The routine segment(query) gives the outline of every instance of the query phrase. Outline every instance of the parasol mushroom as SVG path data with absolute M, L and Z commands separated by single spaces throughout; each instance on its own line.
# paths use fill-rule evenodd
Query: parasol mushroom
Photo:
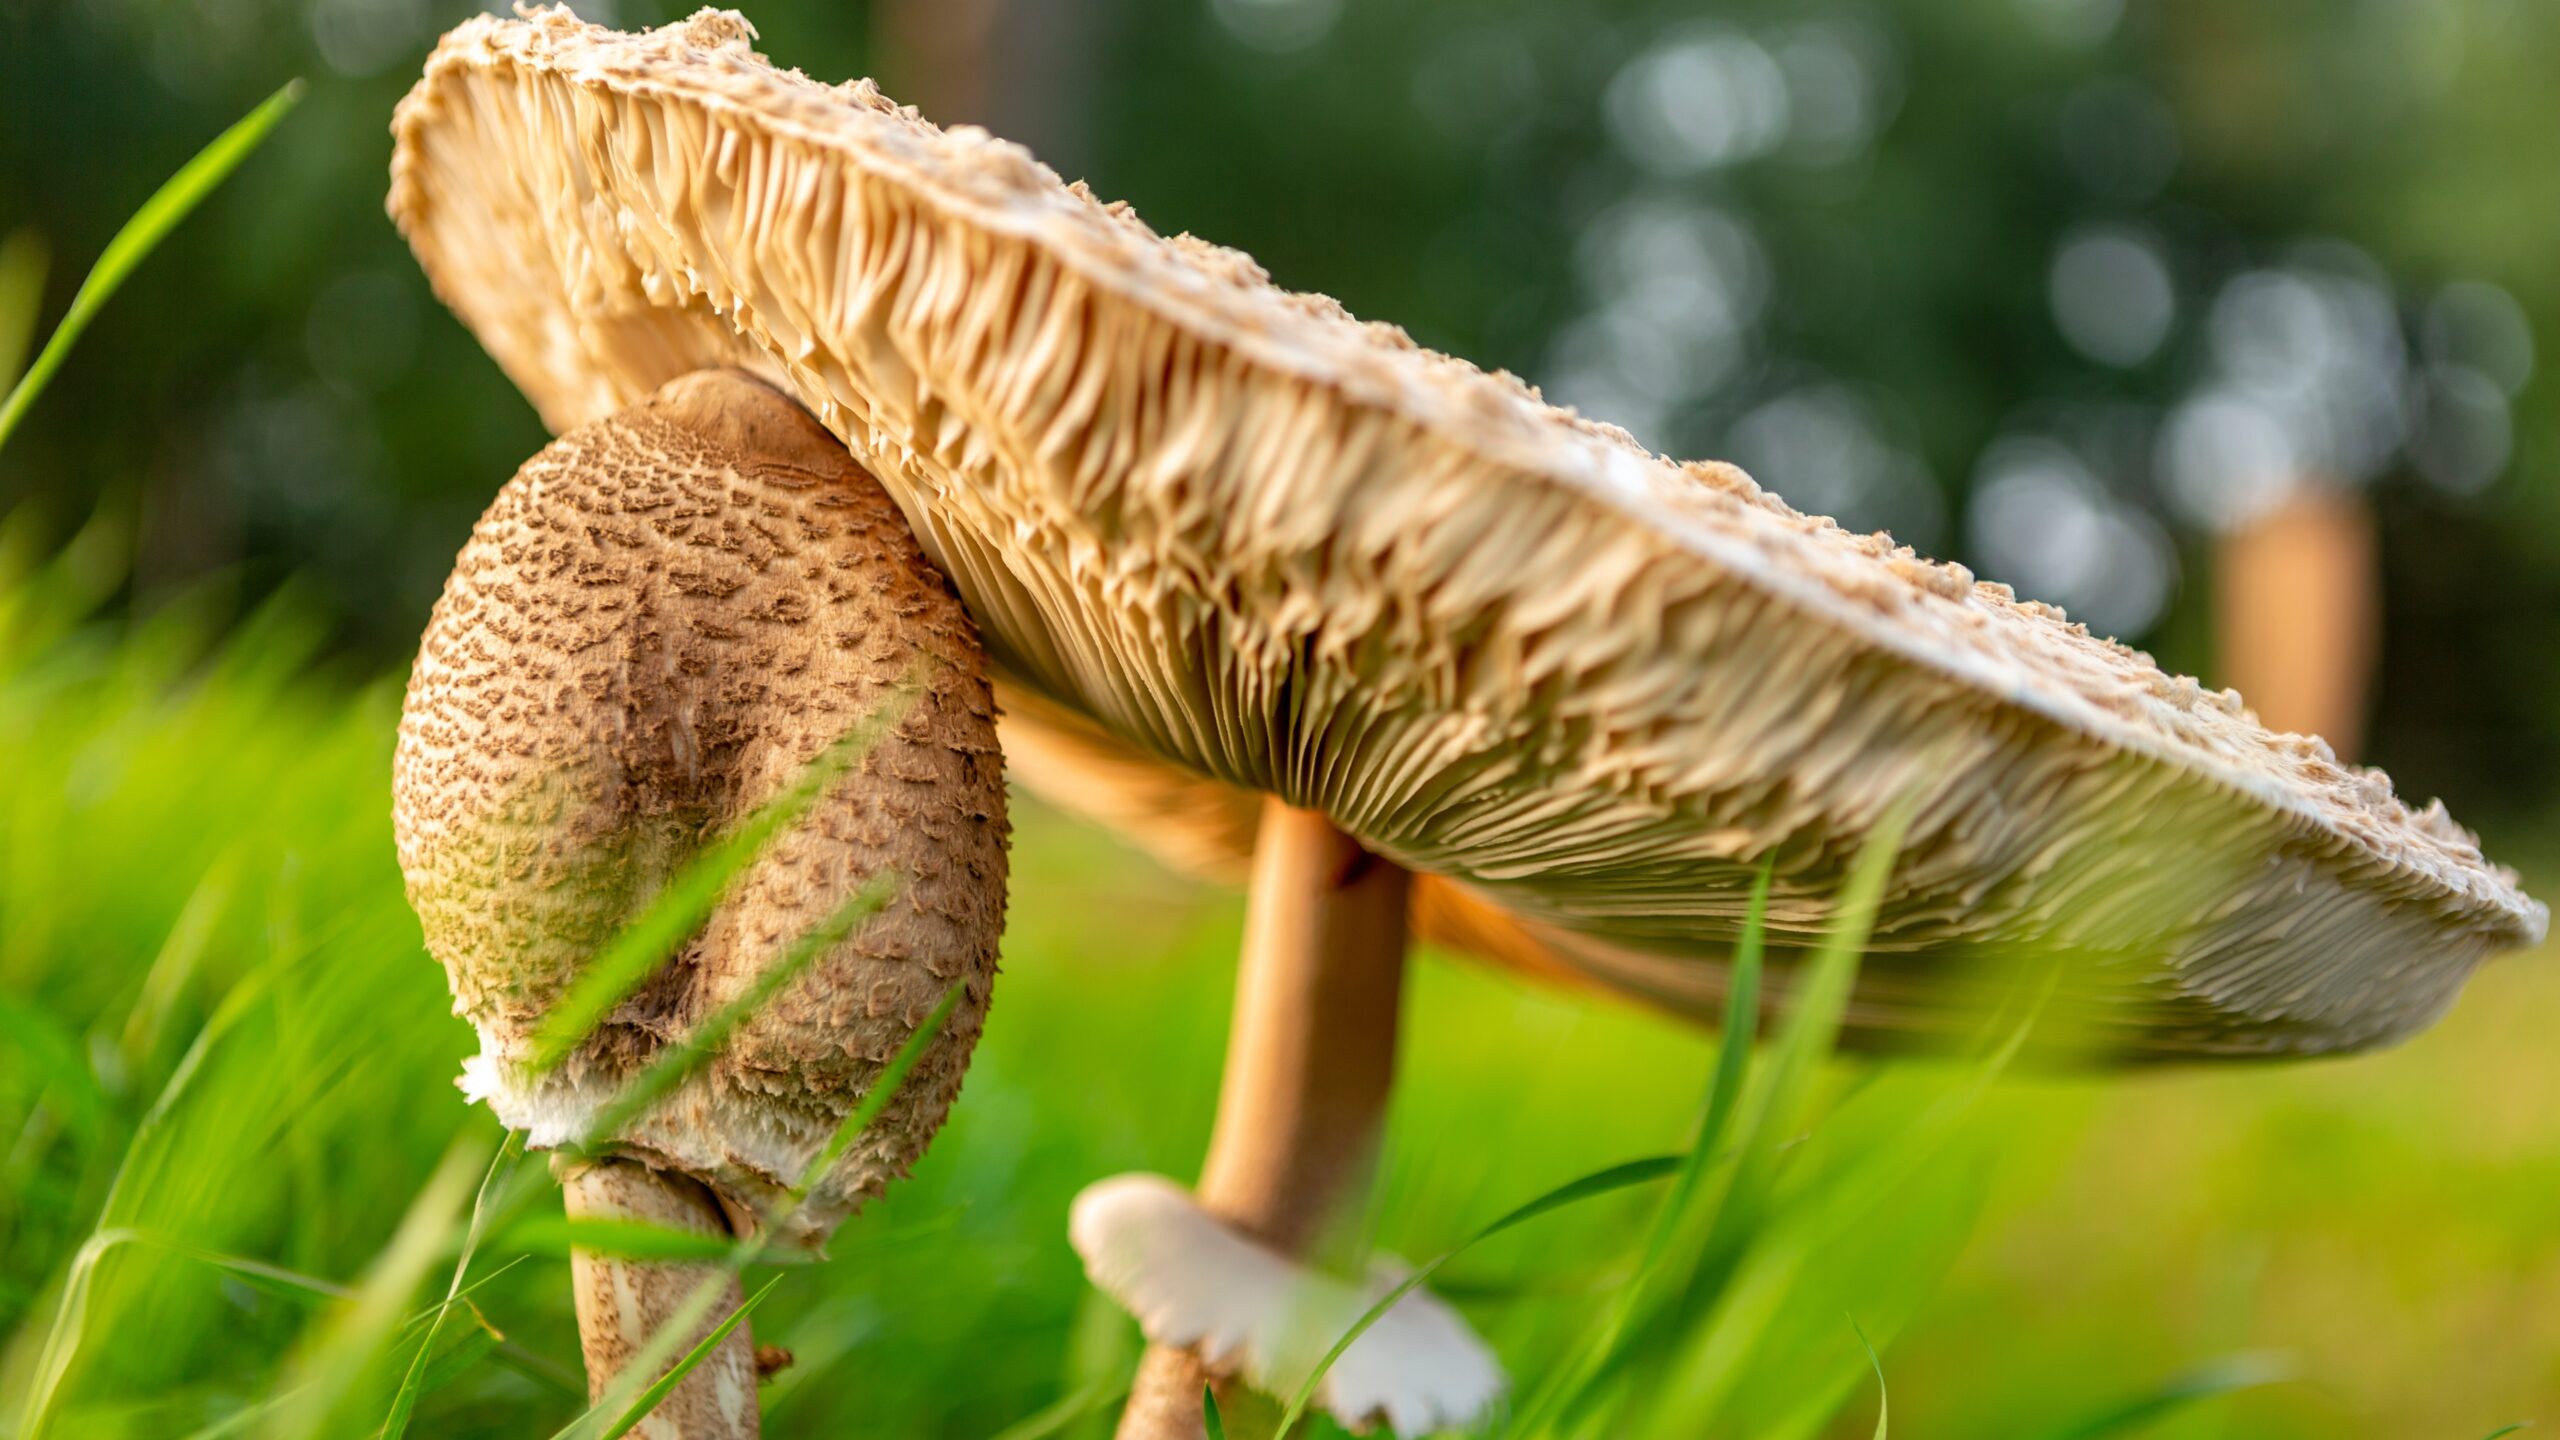
M 409 686 L 395 759 L 395 828 L 413 907 L 483 1048 L 465 1067 L 465 1090 L 557 1159 L 569 1213 L 815 1250 L 861 1199 L 907 1171 L 954 1098 L 989 997 L 1005 896 L 1005 802 L 984 663 L 970 622 L 879 489 L 799 407 L 747 377 L 715 370 L 677 379 L 640 404 L 568 433 L 524 466 L 477 525 L 436 608 Z M 543 1065 L 543 1023 L 627 914 L 704 846 L 780 795 L 864 720 L 883 726 L 861 758 L 747 867 L 682 954 L 624 998 L 560 1064 Z M 592 1386 L 598 1396 L 712 1269 L 573 1252 L 578 1317 Z M 656 1062 L 760 984 L 788 947 L 876 897 L 881 909 L 855 934 L 826 947 L 729 1032 L 710 1063 L 636 1115 L 622 1099 Z M 649 1420 L 661 1438 L 754 1435 L 754 1347 L 742 1323 Z M 804 1197 L 797 1193 L 882 1070 L 954 984 L 962 997 L 887 1107 Z
M 1364 1190 L 1390 1082 L 1409 934 L 1696 1015 L 1712 1015 L 1753 874 L 1772 866 L 1773 999 L 1863 840 L 1903 807 L 1913 816 L 1849 1018 L 1856 1041 L 1906 1044 L 1963 1024 L 2022 962 L 2063 959 L 2071 1031 L 2103 1057 L 2301 1054 L 2383 1043 L 2428 1022 L 2486 956 L 2540 936 L 2546 916 L 2441 810 L 2405 807 L 2378 773 L 2342 768 L 2317 740 L 2269 734 L 2241 705 L 1962 571 L 1795 513 L 1730 466 L 1678 464 L 1320 298 L 1280 291 L 1243 255 L 1148 228 L 976 129 L 939 130 L 862 82 L 830 87 L 766 64 L 734 13 L 624 36 L 551 10 L 470 21 L 444 39 L 398 116 L 391 210 L 439 291 L 558 431 L 594 423 L 690 371 L 734 368 L 797 400 L 884 489 L 984 635 L 1017 773 L 1203 868 L 1251 876 L 1248 923 L 1218 1122 L 1197 1190 L 1123 1176 L 1080 1198 L 1070 1228 L 1096 1282 L 1138 1313 L 1152 1341 L 1122 1435 L 1198 1435 L 1204 1379 L 1245 1410 L 1298 1353 L 1284 1311 L 1363 1304 L 1379 1283 L 1336 1223 Z M 1347 1354 L 1326 1400 L 1341 1420 L 1414 1429 L 1462 1422 L 1495 1398 L 1500 1376 L 1459 1319 L 1418 1290 Z

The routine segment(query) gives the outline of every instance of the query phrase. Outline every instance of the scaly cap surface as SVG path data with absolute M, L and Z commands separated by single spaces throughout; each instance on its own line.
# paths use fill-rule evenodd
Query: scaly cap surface
M 964 996 L 887 1109 L 783 1228 L 786 1242 L 811 1246 L 918 1157 L 955 1097 L 989 999 L 1006 896 L 1006 811 L 992 699 L 971 623 L 878 487 L 794 404 L 742 375 L 713 373 L 679 379 L 641 406 L 569 433 L 526 464 L 478 523 L 436 608 L 410 681 L 395 757 L 395 831 L 410 898 L 482 1052 L 466 1065 L 465 1087 L 538 1148 L 586 1142 L 703 1180 L 739 1219 L 777 1212 L 883 1069 L 952 985 Z M 542 1023 L 609 941 L 689 860 L 792 785 L 840 738 L 870 727 L 858 758 L 730 884 L 702 930 L 551 1071 L 531 1065 Z M 881 908 L 752 1013 L 682 1087 L 615 1130 L 594 1133 L 627 1086 L 877 883 Z

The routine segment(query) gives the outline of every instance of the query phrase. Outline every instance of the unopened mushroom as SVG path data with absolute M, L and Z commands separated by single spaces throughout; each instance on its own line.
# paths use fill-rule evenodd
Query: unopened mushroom
M 950 1107 L 987 1004 L 1005 898 L 1005 804 L 987 676 L 972 624 L 878 486 L 794 402 L 733 371 L 678 378 L 639 404 L 569 432 L 524 466 L 477 525 L 436 608 L 410 683 L 395 761 L 395 822 L 409 894 L 482 1050 L 466 1067 L 466 1088 L 536 1147 L 560 1147 L 569 1213 L 815 1248 L 861 1200 L 907 1170 Z M 542 1065 L 543 1022 L 617 928 L 685 863 L 798 780 L 839 738 L 876 723 L 858 759 L 738 877 L 700 932 L 557 1065 Z M 574 1264 L 583 1347 L 598 1394 L 710 1272 L 700 1265 L 628 1262 L 580 1250 Z M 653 1106 L 619 1116 L 643 1072 L 867 895 L 879 912 L 814 958 L 729 1034 L 709 1063 Z M 756 1433 L 754 1347 L 742 1324 L 650 1420 L 660 1437 L 738 1437 Z M 955 985 L 963 997 L 887 1108 L 802 1198 L 796 1193 L 906 1038 Z
M 1913 814 L 1850 1017 L 1855 1040 L 1902 1041 L 1963 1026 L 2028 963 L 2064 962 L 2067 1029 L 2101 1056 L 2301 1054 L 2387 1042 L 2436 1016 L 2483 958 L 2541 935 L 2546 915 L 2437 808 L 2411 811 L 2377 772 L 2343 769 L 2317 740 L 2270 734 L 2240 705 L 1961 571 L 1797 514 L 1729 466 L 1678 464 L 1320 298 L 1280 291 L 1243 255 L 1148 228 L 975 129 L 939 130 L 861 82 L 833 88 L 765 63 L 743 18 L 715 11 L 648 34 L 619 35 L 553 11 L 469 22 L 444 40 L 399 115 L 391 209 L 438 289 L 557 430 L 594 423 L 685 372 L 731 366 L 796 399 L 884 489 L 975 618 L 1004 691 L 1007 748 L 1024 777 L 1203 867 L 1250 877 L 1249 919 L 1219 1118 L 1198 1186 L 1120 1177 L 1079 1200 L 1070 1228 L 1096 1282 L 1137 1313 L 1152 1341 L 1122 1435 L 1197 1436 L 1206 1381 L 1246 1429 L 1261 1391 L 1302 1376 L 1307 1325 L 1355 1316 L 1382 1278 L 1342 1223 L 1366 1189 L 1393 1070 L 1405 951 L 1412 933 L 1697 1016 L 1713 1014 L 1754 873 L 1772 867 L 1773 1004 L 1860 846 L 1900 806 Z M 1413 1431 L 1466 1422 L 1497 1397 L 1500 1373 L 1454 1313 L 1417 1291 L 1347 1353 L 1324 1398 L 1341 1420 Z

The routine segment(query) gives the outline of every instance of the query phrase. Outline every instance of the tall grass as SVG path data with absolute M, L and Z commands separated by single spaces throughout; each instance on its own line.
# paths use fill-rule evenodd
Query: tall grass
M 115 535 L 96 530 L 0 586 L 0 922 L 11 1023 L 31 1039 L 0 1061 L 0 1122 L 14 1138 L 0 1398 L 19 1436 L 607 1433 L 635 1396 L 590 1411 L 579 1379 L 564 1265 L 569 1242 L 645 1248 L 662 1237 L 573 1232 L 560 1221 L 542 1167 L 517 1157 L 450 1083 L 470 1046 L 398 893 L 384 799 L 394 694 L 322 668 L 288 597 L 224 629 L 209 603 L 115 621 L 95 607 L 112 586 Z M 1864 1332 L 1885 1355 L 1969 1229 L 1991 1138 L 1969 1121 L 2006 1049 L 1971 1067 L 1851 1072 L 1821 1063 L 1856 959 L 1863 908 L 1891 853 L 1879 846 L 1765 1058 L 1431 967 L 1418 980 L 1419 1044 L 1376 1225 L 1388 1247 L 1445 1255 L 1426 1271 L 1472 1310 L 1519 1375 L 1522 1401 L 1487 1433 L 1819 1435 L 1841 1413 L 1876 1403 Z M 1234 916 L 1133 869 L 1104 870 L 1037 812 L 1026 816 L 1009 976 L 955 1123 L 912 1182 L 847 1227 L 832 1262 L 775 1271 L 755 1323 L 802 1358 L 768 1394 L 773 1434 L 989 1435 L 1071 1393 L 1088 1397 L 1052 1434 L 1103 1418 L 1135 1348 L 1124 1321 L 1094 1312 L 1062 1237 L 1066 1201 L 1083 1182 L 1121 1168 L 1187 1166 L 1208 1122 L 1205 1085 L 1174 1097 L 1170 1077 L 1213 1075 Z M 1094 946 L 1095 895 L 1109 895 L 1115 935 L 1162 953 L 1134 970 Z M 1491 1128 L 1522 1143 L 1461 1153 L 1435 1141 Z M 1461 1073 L 1495 1059 L 1531 1084 L 1489 1088 Z M 1463 1034 L 1465 1061 L 1436 1076 L 1429 1051 Z M 1685 1158 L 1641 1161 L 1675 1136 L 1691 1110 Z M 1603 1329 L 1614 1343 L 1593 1363 L 1581 1338 Z

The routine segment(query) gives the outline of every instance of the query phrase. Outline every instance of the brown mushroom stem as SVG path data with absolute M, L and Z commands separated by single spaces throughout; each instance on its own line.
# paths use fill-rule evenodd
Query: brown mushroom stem
M 601 1398 L 631 1361 L 719 1267 L 700 1263 L 640 1261 L 577 1248 L 571 1252 L 575 1302 L 591 1398 Z M 732 1233 L 710 1190 L 695 1181 L 629 1160 L 607 1159 L 560 1167 L 566 1211 L 571 1219 L 626 1221 L 726 1238 Z M 645 1440 L 752 1440 L 760 1433 L 756 1351 L 748 1323 L 743 1321 L 630 1433 Z M 659 1368 L 661 1374 L 742 1303 L 741 1287 L 732 1276 L 718 1302 Z
M 1283 1253 L 1342 1269 L 1354 1262 L 1345 1225 L 1370 1179 L 1393 1077 L 1407 934 L 1408 873 L 1336 829 L 1323 815 L 1266 800 L 1258 832 L 1230 1037 L 1218 1112 L 1197 1195 L 1207 1210 Z M 1215 1382 L 1227 1433 L 1236 1438 L 1269 1433 L 1277 1408 L 1236 1382 L 1213 1377 L 1186 1351 L 1152 1346 L 1139 1371 L 1118 1432 L 1119 1440 L 1195 1440 L 1203 1434 L 1203 1385 Z

